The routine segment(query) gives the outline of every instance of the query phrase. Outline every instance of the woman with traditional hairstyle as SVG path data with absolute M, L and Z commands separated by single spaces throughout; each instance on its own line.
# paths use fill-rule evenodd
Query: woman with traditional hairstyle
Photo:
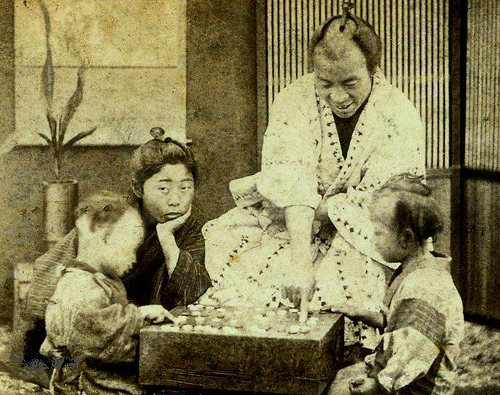
M 132 178 L 132 192 L 129 202 L 139 208 L 144 228 L 144 239 L 137 249 L 135 265 L 122 278 L 129 302 L 142 306 L 155 304 L 160 305 L 169 310 L 179 305 L 185 305 L 195 302 L 212 284 L 204 264 L 205 252 L 201 224 L 191 216 L 191 206 L 194 196 L 194 184 L 197 173 L 196 161 L 189 147 L 168 137 L 164 139 L 162 128 L 152 128 L 153 139 L 136 148 L 131 162 Z M 44 324 L 44 316 L 62 268 L 73 266 L 77 255 L 78 236 L 75 228 L 57 244 L 35 262 L 32 283 L 26 297 L 24 311 L 27 334 L 19 333 L 20 338 L 26 336 L 23 353 L 25 362 L 34 357 L 38 358 L 37 352 L 45 335 Z
M 193 154 L 187 146 L 168 137 L 163 139 L 164 131 L 160 128 L 153 128 L 151 132 L 154 138 L 140 146 L 134 153 L 132 160 L 132 191 L 139 205 L 146 228 L 146 234 L 143 242 L 137 251 L 137 263 L 123 279 L 129 300 L 138 305 L 160 304 L 169 309 L 179 305 L 185 305 L 195 302 L 211 285 L 210 278 L 204 265 L 205 249 L 200 223 L 191 216 L 191 206 L 194 196 L 194 184 L 197 173 L 196 163 Z
M 314 71 L 300 78 L 279 93 L 270 112 L 268 127 L 263 142 L 261 171 L 255 175 L 234 181 L 229 185 L 237 207 L 204 226 L 207 253 L 206 264 L 215 286 L 205 296 L 223 303 L 268 306 L 277 305 L 284 297 L 297 304 L 308 295 L 313 298 L 309 306 L 314 309 L 347 301 L 377 311 L 381 308 L 386 286 L 386 278 L 397 265 L 386 261 L 376 252 L 371 243 L 371 228 L 367 208 L 374 192 L 392 176 L 402 173 L 421 175 L 425 173 L 424 138 L 422 123 L 414 106 L 402 93 L 387 82 L 380 70 L 381 42 L 371 26 L 344 8 L 344 14 L 327 20 L 315 33 L 311 41 L 309 59 Z M 376 331 L 361 323 L 346 322 L 346 344 L 360 344 L 368 348 L 375 347 L 377 340 Z

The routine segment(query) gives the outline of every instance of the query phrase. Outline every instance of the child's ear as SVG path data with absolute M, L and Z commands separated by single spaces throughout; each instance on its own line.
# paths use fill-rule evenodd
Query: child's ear
M 398 238 L 398 242 L 402 248 L 406 249 L 412 244 L 415 239 L 415 237 L 414 232 L 409 228 L 407 228 L 402 231 L 399 234 Z
M 142 198 L 143 196 L 142 186 L 137 180 L 133 179 L 132 180 L 132 190 L 134 194 L 137 198 Z

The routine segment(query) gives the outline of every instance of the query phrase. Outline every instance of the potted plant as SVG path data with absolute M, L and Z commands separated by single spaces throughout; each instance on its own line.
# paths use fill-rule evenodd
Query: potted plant
M 61 179 L 61 169 L 65 152 L 77 142 L 94 133 L 96 127 L 76 134 L 65 142 L 68 127 L 83 99 L 85 67 L 81 66 L 78 71 L 76 88 L 60 114 L 56 114 L 53 107 L 54 85 L 54 69 L 50 39 L 51 20 L 48 10 L 43 0 L 38 0 L 44 18 L 46 42 L 46 59 L 41 75 L 41 86 L 46 108 L 46 117 L 49 128 L 49 134 L 37 133 L 48 145 L 53 161 L 53 179 L 44 182 L 45 192 L 44 209 L 45 231 L 47 246 L 49 247 L 69 232 L 74 225 L 74 218 L 73 213 L 78 201 L 78 184 L 76 180 Z

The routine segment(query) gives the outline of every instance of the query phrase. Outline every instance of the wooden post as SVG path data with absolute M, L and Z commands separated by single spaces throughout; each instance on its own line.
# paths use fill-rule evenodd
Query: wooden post
M 450 153 L 451 175 L 451 254 L 453 259 L 452 272 L 455 282 L 464 300 L 466 300 L 466 280 L 467 272 L 466 251 L 466 215 L 464 194 L 465 148 L 466 104 L 466 72 L 467 28 L 467 0 L 449 0 L 449 21 L 450 97 Z

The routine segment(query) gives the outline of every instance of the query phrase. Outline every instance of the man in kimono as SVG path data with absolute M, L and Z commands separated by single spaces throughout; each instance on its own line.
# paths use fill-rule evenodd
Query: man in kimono
M 229 185 L 237 207 L 203 227 L 207 251 L 206 264 L 215 285 L 205 297 L 222 303 L 270 306 L 279 304 L 283 296 L 296 304 L 307 294 L 314 294 L 310 307 L 316 309 L 329 304 L 348 302 L 378 311 L 382 308 L 387 277 L 398 264 L 386 262 L 374 249 L 370 241 L 371 229 L 367 207 L 374 192 L 392 176 L 399 173 L 424 174 L 425 167 L 423 127 L 418 114 L 412 103 L 402 93 L 387 82 L 378 67 L 381 54 L 381 41 L 370 25 L 346 11 L 343 16 L 331 18 L 315 32 L 309 49 L 314 72 L 300 78 L 280 92 L 272 107 L 263 145 L 261 172 L 249 177 L 234 181 Z M 346 321 L 346 345 L 358 344 L 372 350 L 377 344 L 377 332 L 363 324 Z

